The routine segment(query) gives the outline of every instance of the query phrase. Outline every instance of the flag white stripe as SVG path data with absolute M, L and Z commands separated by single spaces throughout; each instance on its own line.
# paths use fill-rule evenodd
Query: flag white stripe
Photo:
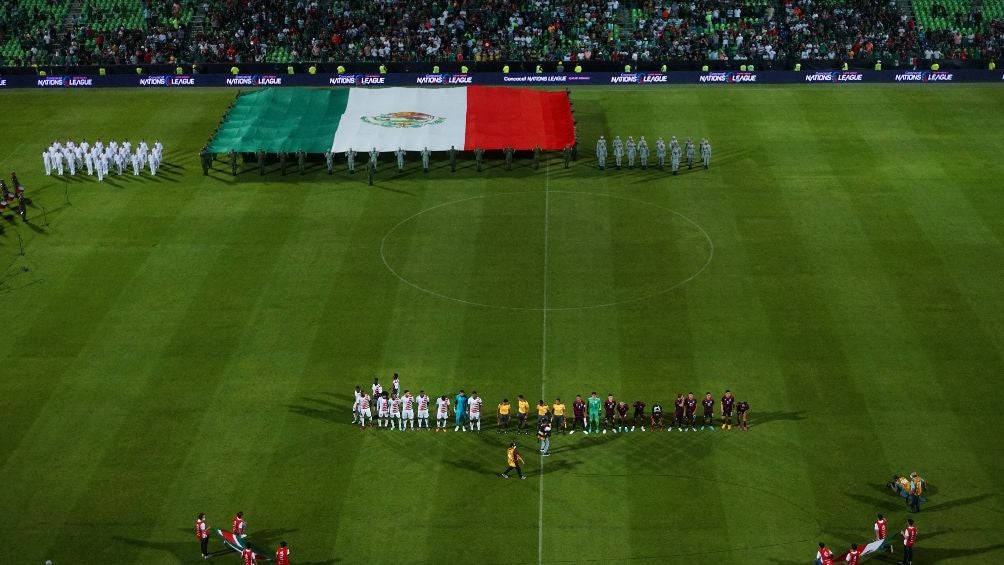
M 345 112 L 341 117 L 333 140 L 332 151 L 338 153 L 352 149 L 363 154 L 374 148 L 381 152 L 391 152 L 401 148 L 408 151 L 419 151 L 426 147 L 433 151 L 449 150 L 451 146 L 463 151 L 466 135 L 467 87 L 434 89 L 398 87 L 400 88 L 371 89 L 355 88 L 351 89 Z M 403 113 L 416 113 L 413 120 Z

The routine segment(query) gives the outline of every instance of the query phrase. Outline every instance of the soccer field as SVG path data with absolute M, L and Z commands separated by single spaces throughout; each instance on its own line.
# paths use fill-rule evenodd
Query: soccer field
M 211 527 L 228 529 L 235 511 L 244 511 L 252 543 L 271 550 L 286 539 L 297 565 L 347 563 L 811 563 L 818 540 L 841 552 L 851 543 L 869 541 L 876 512 L 885 513 L 894 532 L 913 516 L 919 528 L 915 563 L 998 563 L 1004 560 L 1001 498 L 991 483 L 1004 472 L 1001 405 L 1004 370 L 1004 88 L 980 85 L 722 87 L 582 88 L 571 91 L 583 150 L 568 170 L 555 154 L 535 169 L 529 155 L 519 155 L 512 172 L 496 154 L 480 174 L 467 154 L 454 174 L 441 154 L 426 175 L 413 154 L 401 176 L 385 154 L 373 187 L 338 160 L 335 176 L 313 162 L 308 175 L 260 175 L 250 163 L 235 179 L 223 161 L 203 177 L 197 154 L 235 94 L 230 90 L 1 92 L 0 172 L 16 170 L 32 201 L 27 225 L 7 209 L 0 224 L 0 291 L 6 313 L 0 343 L 0 544 L 9 563 L 201 563 L 193 522 L 204 511 Z M 528 480 L 502 480 L 508 437 L 494 433 L 495 405 L 503 398 L 553 401 L 596 392 L 670 407 L 677 393 L 721 396 L 726 388 L 751 404 L 750 430 L 554 436 L 549 458 L 538 457 L 532 436 L 519 436 Z M 351 390 L 400 373 L 404 388 L 438 395 L 477 390 L 488 410 L 483 434 L 362 430 L 350 424 Z M 164 142 L 166 166 L 156 177 L 45 177 L 40 154 L 54 139 L 126 139 Z M 592 148 L 599 134 L 618 135 L 709 138 L 715 150 L 709 171 L 597 170 Z M 892 475 L 919 471 L 930 484 L 927 505 L 915 516 L 884 485 Z M 212 560 L 237 564 L 235 553 Z

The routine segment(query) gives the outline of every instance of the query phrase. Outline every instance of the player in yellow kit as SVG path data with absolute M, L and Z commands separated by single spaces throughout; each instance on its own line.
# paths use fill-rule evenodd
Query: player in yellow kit
M 555 431 L 561 431 L 563 434 L 565 430 L 565 415 L 566 405 L 557 397 L 552 407 L 552 412 L 553 416 L 552 429 Z
M 509 473 L 514 469 L 516 470 L 521 480 L 527 478 L 522 474 L 521 467 L 524 461 L 517 450 L 517 444 L 514 442 L 509 445 L 507 449 L 507 469 L 500 475 L 504 478 L 509 478 Z
M 498 406 L 497 419 L 497 433 L 506 434 L 508 433 L 508 426 L 510 417 L 511 407 L 508 399 L 504 399 Z
M 518 425 L 517 434 L 522 434 L 526 433 L 524 430 L 527 422 L 529 411 L 529 404 L 523 395 L 518 395 L 517 409 L 518 413 Z

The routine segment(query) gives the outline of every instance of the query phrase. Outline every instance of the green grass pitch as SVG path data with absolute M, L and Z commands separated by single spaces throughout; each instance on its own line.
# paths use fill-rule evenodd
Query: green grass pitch
M 1 171 L 16 170 L 34 203 L 27 226 L 7 210 L 0 239 L 4 315 L 0 343 L 0 542 L 6 563 L 200 563 L 192 526 L 197 512 L 207 512 L 210 526 L 227 528 L 235 511 L 245 511 L 252 542 L 272 549 L 284 538 L 298 563 L 809 563 L 820 539 L 838 550 L 869 539 L 875 512 L 885 512 L 894 531 L 908 519 L 904 503 L 882 487 L 892 474 L 919 470 L 934 488 L 920 515 L 916 563 L 1000 563 L 1004 558 L 1000 497 L 993 482 L 1004 473 L 1001 406 L 1004 369 L 1004 90 L 994 85 L 797 87 L 578 89 L 571 92 L 584 150 L 568 171 L 554 154 L 538 171 L 524 155 L 508 173 L 497 155 L 479 175 L 468 157 L 452 175 L 442 155 L 424 175 L 414 154 L 400 177 L 385 156 L 373 188 L 363 174 L 326 176 L 316 162 L 307 176 L 259 176 L 251 165 L 234 180 L 221 162 L 204 178 L 196 155 L 235 93 L 228 90 L 2 92 Z M 668 405 L 676 393 L 732 390 L 752 405 L 751 431 L 555 436 L 552 456 L 542 462 L 531 438 L 521 438 L 529 480 L 501 480 L 506 441 L 489 426 L 483 435 L 361 431 L 349 424 L 350 390 L 398 371 L 406 388 L 439 394 L 478 389 L 492 422 L 500 398 L 566 399 L 593 391 Z M 41 152 L 53 139 L 161 138 L 168 163 L 159 177 L 63 180 L 42 175 Z M 653 170 L 596 171 L 592 146 L 598 134 L 709 137 L 714 147 L 713 167 L 673 176 Z

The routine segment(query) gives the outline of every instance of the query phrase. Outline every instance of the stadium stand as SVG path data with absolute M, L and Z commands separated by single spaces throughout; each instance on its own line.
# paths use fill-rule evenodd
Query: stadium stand
M 355 62 L 363 63 L 576 62 L 672 63 L 741 62 L 789 65 L 796 61 L 824 65 L 846 60 L 863 67 L 881 61 L 897 65 L 913 65 L 917 60 L 972 61 L 1000 60 L 1004 54 L 1004 0 L 779 0 L 536 0 L 521 3 L 501 0 L 366 0 L 64 0 L 22 0 L 0 14 L 0 66 L 271 63 L 276 64 Z

